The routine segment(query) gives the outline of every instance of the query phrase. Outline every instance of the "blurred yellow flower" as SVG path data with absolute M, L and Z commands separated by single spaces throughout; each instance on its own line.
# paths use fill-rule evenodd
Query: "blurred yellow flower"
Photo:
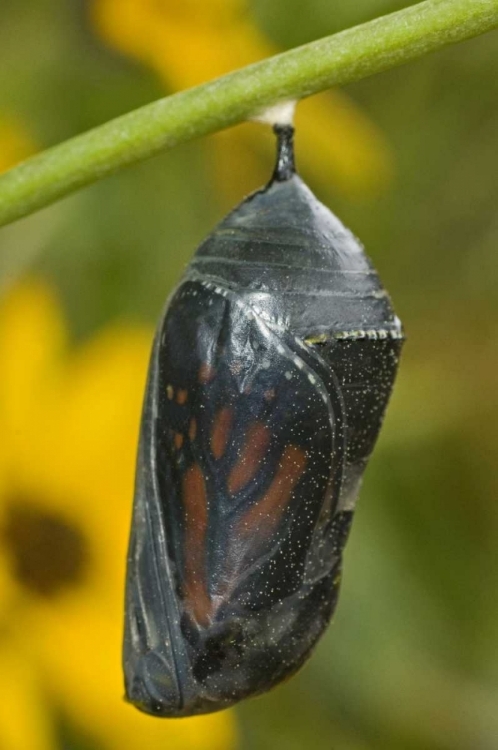
M 187 88 L 274 54 L 278 51 L 258 27 L 251 15 L 247 0 L 122 0 L 93 0 L 93 23 L 100 36 L 117 49 L 142 61 L 156 71 L 172 90 Z M 304 101 L 298 107 L 296 121 L 298 128 L 297 154 L 301 170 L 315 179 L 334 184 L 349 195 L 375 192 L 389 180 L 392 166 L 388 147 L 380 131 L 345 94 L 336 90 Z M 235 188 L 238 174 L 250 175 L 255 187 L 268 179 L 266 158 L 258 163 L 257 153 L 270 147 L 269 142 L 262 146 L 254 128 L 245 126 L 215 136 L 212 141 L 220 146 L 216 151 L 216 170 L 220 178 L 220 184 Z
M 9 169 L 19 162 L 29 157 L 37 150 L 33 140 L 23 124 L 14 117 L 0 113 L 0 173 Z
M 231 712 L 177 721 L 163 721 L 146 716 L 124 702 L 120 664 L 124 571 L 139 415 L 152 331 L 115 324 L 75 350 L 69 350 L 61 311 L 49 288 L 38 281 L 15 286 L 0 303 L 0 531 L 0 748 L 4 750 L 53 750 L 58 746 L 52 712 L 61 711 L 75 728 L 107 750 L 164 749 L 229 750 L 235 746 L 235 728 Z

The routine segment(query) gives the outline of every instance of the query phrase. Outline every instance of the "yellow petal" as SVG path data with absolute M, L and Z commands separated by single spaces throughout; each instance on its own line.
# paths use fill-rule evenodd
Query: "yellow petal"
M 114 326 L 107 329 L 79 348 L 70 352 L 58 385 L 57 400 L 50 422 L 40 427 L 37 454 L 33 457 L 37 481 L 56 495 L 65 495 L 65 503 L 77 503 L 80 496 L 106 499 L 99 511 L 104 515 L 112 514 L 124 496 L 131 496 L 140 414 L 152 337 L 150 329 Z
M 1 640 L 0 646 L 0 747 L 4 750 L 54 750 L 57 746 L 50 716 L 38 678 L 32 663 L 17 650 L 15 641 Z
M 271 48 L 248 15 L 245 2 L 202 2 L 177 3 L 167 0 L 95 0 L 92 7 L 94 25 L 100 35 L 118 49 L 142 60 L 156 69 L 173 89 L 186 88 L 252 62 L 268 55 Z
M 65 328 L 60 309 L 48 287 L 42 283 L 33 281 L 24 283 L 11 289 L 0 302 L 0 423 L 2 431 L 2 441 L 0 449 L 4 456 L 4 463 L 9 458 L 11 472 L 18 476 L 21 472 L 16 464 L 21 457 L 27 466 L 36 455 L 38 446 L 29 442 L 31 427 L 41 421 L 41 413 L 47 413 L 51 406 L 47 401 L 49 390 L 55 393 L 60 370 L 60 365 L 65 339 Z
M 0 633 L 2 630 L 2 625 L 10 616 L 11 605 L 17 593 L 14 580 L 12 578 L 9 563 L 2 548 L 0 548 Z M 0 504 L 0 527 L 3 521 L 2 514 L 3 508 Z M 2 746 L 0 742 L 0 747 Z

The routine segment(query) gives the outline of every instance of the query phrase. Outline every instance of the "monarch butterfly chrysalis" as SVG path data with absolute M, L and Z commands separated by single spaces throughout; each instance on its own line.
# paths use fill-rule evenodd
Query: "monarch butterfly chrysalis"
M 277 163 L 270 183 L 241 202 L 202 243 L 166 306 L 155 337 L 142 417 L 133 518 L 128 558 L 124 666 L 127 699 L 143 711 L 159 716 L 186 716 L 219 710 L 267 690 L 296 671 L 305 661 L 330 620 L 337 601 L 343 548 L 346 542 L 361 478 L 377 437 L 396 373 L 403 335 L 388 296 L 358 241 L 317 199 L 294 171 L 292 126 L 274 126 L 278 137 Z

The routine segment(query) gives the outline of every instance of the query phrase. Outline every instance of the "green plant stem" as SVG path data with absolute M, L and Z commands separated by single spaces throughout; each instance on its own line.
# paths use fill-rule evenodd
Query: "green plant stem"
M 113 173 L 122 167 L 189 140 L 223 129 L 250 118 L 266 107 L 281 101 L 305 97 L 335 85 L 349 83 L 412 60 L 446 45 L 473 37 L 498 27 L 498 0 L 427 0 L 416 5 L 257 63 L 210 82 L 154 102 L 36 155 L 0 177 L 0 226 L 27 215 L 82 187 Z

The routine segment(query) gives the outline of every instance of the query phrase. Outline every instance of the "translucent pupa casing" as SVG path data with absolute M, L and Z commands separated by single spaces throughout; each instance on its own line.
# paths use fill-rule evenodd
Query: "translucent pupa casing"
M 270 184 L 246 198 L 201 244 L 171 298 L 159 323 L 152 352 L 142 418 L 127 574 L 125 631 L 123 659 L 127 699 L 148 714 L 173 717 L 212 712 L 269 689 L 296 671 L 305 661 L 328 624 L 337 603 L 342 557 L 363 472 L 373 449 L 394 382 L 403 336 L 385 289 L 358 241 L 307 187 L 294 170 L 291 127 L 276 128 L 279 141 L 277 165 Z

